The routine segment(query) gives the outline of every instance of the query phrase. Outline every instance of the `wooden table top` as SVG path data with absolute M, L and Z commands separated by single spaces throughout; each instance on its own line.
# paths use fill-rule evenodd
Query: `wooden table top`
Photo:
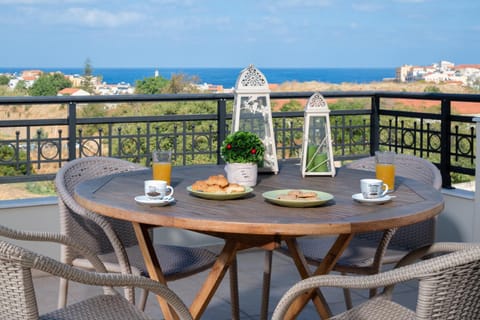
M 151 178 L 151 173 L 149 169 L 93 179 L 79 184 L 75 190 L 75 198 L 82 205 L 90 210 L 106 216 L 150 225 L 180 228 L 211 234 L 240 234 L 277 236 L 283 238 L 307 235 L 328 235 L 352 233 L 386 229 L 411 224 L 433 217 L 442 211 L 444 204 L 441 193 L 430 186 L 418 181 L 397 177 L 393 201 L 382 204 L 362 204 L 353 200 L 351 195 L 359 192 L 361 178 L 373 177 L 374 173 L 344 168 L 340 168 L 335 177 L 313 176 L 302 178 L 300 166 L 291 162 L 279 162 L 280 169 L 277 175 L 270 173 L 260 173 L 253 193 L 244 198 L 232 200 L 211 200 L 199 198 L 189 194 L 186 188 L 198 180 L 207 179 L 209 175 L 224 174 L 222 165 L 203 165 L 174 167 L 172 174 L 172 185 L 175 189 L 175 204 L 163 207 L 151 207 L 137 204 L 133 197 L 143 194 L 143 181 Z M 309 208 L 297 208 L 283 207 L 269 203 L 263 197 L 261 193 L 280 189 L 309 189 L 331 193 L 335 198 L 323 206 Z

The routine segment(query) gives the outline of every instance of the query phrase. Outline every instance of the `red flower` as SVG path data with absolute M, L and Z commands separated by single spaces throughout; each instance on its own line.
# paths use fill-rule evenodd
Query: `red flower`
M 251 151 L 251 154 L 256 154 L 257 151 L 254 147 Z
M 231 144 L 227 144 L 226 148 L 228 149 L 232 149 L 232 145 Z

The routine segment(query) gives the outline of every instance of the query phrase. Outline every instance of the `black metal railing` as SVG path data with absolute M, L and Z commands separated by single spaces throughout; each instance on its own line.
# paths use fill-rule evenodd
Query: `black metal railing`
M 166 147 L 174 150 L 175 165 L 186 165 L 197 163 L 220 163 L 219 145 L 229 130 L 234 94 L 176 94 L 170 95 L 91 96 L 81 97 L 0 97 L 0 112 L 4 114 L 0 123 L 0 171 L 0 183 L 51 180 L 60 166 L 67 161 L 75 158 L 96 155 L 111 156 L 149 165 L 151 148 Z M 453 174 L 475 175 L 475 148 L 476 134 L 472 116 L 463 116 L 452 112 L 452 102 L 468 102 L 480 104 L 480 95 L 430 93 L 370 92 L 322 92 L 332 110 L 330 116 L 335 160 L 341 161 L 359 158 L 373 154 L 374 150 L 389 149 L 401 153 L 410 153 L 430 160 L 441 169 L 444 187 L 451 187 Z M 302 105 L 314 92 L 274 92 L 270 94 L 272 102 L 274 127 L 278 159 L 299 158 L 303 128 L 303 111 L 286 111 L 276 110 L 277 101 L 302 99 Z M 391 102 L 397 99 L 430 100 L 439 101 L 438 112 L 425 112 L 397 110 Z M 122 116 L 91 116 L 84 110 L 91 105 L 101 109 L 134 108 L 140 106 L 143 114 Z M 193 114 L 173 114 L 170 110 L 172 103 L 215 104 L 214 112 L 197 112 Z M 44 106 L 62 106 L 65 114 L 53 119 Z M 40 116 L 36 117 L 29 114 L 36 107 Z M 16 113 L 16 118 L 10 120 L 8 115 Z M 144 112 L 154 109 L 158 111 L 149 113 Z

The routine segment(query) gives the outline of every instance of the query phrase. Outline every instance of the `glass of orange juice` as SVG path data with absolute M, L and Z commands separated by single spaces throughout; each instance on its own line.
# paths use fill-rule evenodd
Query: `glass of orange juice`
M 395 156 L 395 152 L 391 151 L 375 151 L 376 171 L 376 178 L 381 180 L 388 185 L 389 192 L 394 191 L 395 183 L 395 167 L 394 162 Z
M 172 152 L 163 150 L 156 150 L 152 152 L 152 161 L 153 180 L 161 180 L 166 181 L 168 185 L 171 185 L 171 177 L 172 165 L 171 160 Z

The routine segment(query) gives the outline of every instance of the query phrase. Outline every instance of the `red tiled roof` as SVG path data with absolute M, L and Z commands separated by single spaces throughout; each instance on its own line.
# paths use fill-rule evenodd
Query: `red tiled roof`
M 460 64 L 462 65 L 458 65 L 453 68 L 457 69 L 461 69 L 472 68 L 480 69 L 480 64 Z
M 76 88 L 65 88 L 61 90 L 58 93 L 60 94 L 71 95 L 78 91 L 80 89 Z

